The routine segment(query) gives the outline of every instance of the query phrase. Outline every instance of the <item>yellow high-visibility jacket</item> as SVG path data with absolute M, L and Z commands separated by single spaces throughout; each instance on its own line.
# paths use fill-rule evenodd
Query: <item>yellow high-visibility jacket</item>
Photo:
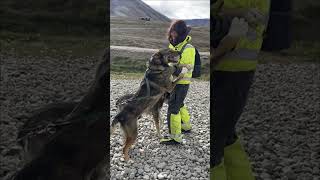
M 270 0 L 224 0 L 223 8 L 230 9 L 235 9 L 239 8 L 242 9 L 251 9 L 256 8 L 265 18 L 265 22 L 260 23 L 255 27 L 251 27 L 249 24 L 249 29 L 246 37 L 240 39 L 236 47 L 233 51 L 226 54 L 219 62 L 215 68 L 215 70 L 220 71 L 229 71 L 233 72 L 246 71 L 250 71 L 255 70 L 258 62 L 258 55 L 262 45 L 263 39 L 263 34 L 265 30 L 267 23 L 270 5 Z
M 175 51 L 179 51 L 180 52 L 184 46 L 185 45 L 186 45 L 182 53 L 178 63 L 182 65 L 183 64 L 188 64 L 193 66 L 191 67 L 194 67 L 195 61 L 195 56 L 196 52 L 194 47 L 190 44 L 188 43 L 192 40 L 191 36 L 187 36 L 185 40 L 174 47 L 170 42 L 169 47 L 169 48 Z M 192 74 L 192 70 L 190 70 L 190 71 L 186 73 L 182 79 L 177 82 L 177 84 L 190 84 L 191 82 Z

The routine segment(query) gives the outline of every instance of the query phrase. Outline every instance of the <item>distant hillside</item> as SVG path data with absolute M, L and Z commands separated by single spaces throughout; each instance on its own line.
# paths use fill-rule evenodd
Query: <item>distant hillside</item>
M 210 19 L 186 19 L 188 20 L 184 20 L 188 25 L 193 26 L 204 26 L 209 27 L 210 25 Z
M 110 15 L 112 16 L 121 17 L 139 17 L 137 18 L 144 17 L 148 17 L 152 19 L 150 20 L 155 20 L 168 22 L 171 20 L 170 19 L 152 8 L 141 0 L 111 0 L 110 6 L 111 5 L 110 11 Z

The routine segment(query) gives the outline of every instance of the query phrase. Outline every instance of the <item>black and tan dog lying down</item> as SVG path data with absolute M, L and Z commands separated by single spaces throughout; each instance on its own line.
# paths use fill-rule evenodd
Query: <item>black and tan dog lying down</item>
M 97 69 L 94 81 L 88 92 L 79 103 L 74 102 L 50 104 L 40 109 L 32 116 L 27 121 L 18 134 L 19 142 L 23 147 L 25 156 L 27 160 L 27 164 L 10 179 L 15 180 L 96 180 L 108 178 L 103 170 L 106 165 L 109 142 L 108 143 L 109 136 L 107 122 L 108 115 L 106 110 L 107 92 L 107 61 L 109 57 L 109 50 L 106 49 L 103 59 Z
M 125 141 L 123 149 L 124 158 L 126 161 L 129 160 L 129 152 L 130 148 L 134 143 L 137 137 L 138 131 L 137 121 L 142 114 L 146 112 L 152 112 L 153 114 L 158 134 L 159 136 L 159 109 L 161 108 L 167 93 L 172 91 L 175 86 L 177 81 L 183 77 L 178 77 L 173 81 L 173 73 L 177 70 L 177 66 L 170 66 L 169 63 L 177 63 L 179 58 L 179 53 L 168 49 L 164 49 L 152 55 L 148 63 L 148 68 L 137 92 L 133 96 L 129 95 L 125 96 L 118 100 L 117 106 L 120 107 L 118 112 L 114 118 L 111 125 L 111 132 L 113 132 L 117 124 L 119 123 L 124 133 L 124 139 Z M 126 102 L 120 105 L 118 105 L 122 102 Z M 128 96 L 132 96 L 129 100 Z

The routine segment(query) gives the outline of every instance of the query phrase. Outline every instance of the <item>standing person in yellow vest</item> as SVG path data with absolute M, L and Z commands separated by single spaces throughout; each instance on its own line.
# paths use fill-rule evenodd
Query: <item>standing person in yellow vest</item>
M 191 28 L 187 26 L 185 22 L 181 20 L 175 20 L 171 25 L 168 31 L 169 48 L 175 51 L 179 51 L 181 54 L 177 67 L 181 67 L 173 74 L 176 76 L 182 75 L 183 77 L 177 84 L 171 94 L 168 104 L 167 119 L 169 131 L 170 136 L 166 136 L 160 140 L 160 144 L 180 144 L 182 141 L 182 134 L 183 132 L 187 133 L 191 131 L 190 116 L 186 106 L 185 107 L 184 101 L 187 95 L 189 87 L 191 83 L 192 73 L 195 62 L 195 58 L 196 52 L 194 47 L 190 43 L 192 37 L 188 35 L 191 29 Z
M 213 28 L 211 36 L 216 41 L 216 37 L 222 34 L 223 37 L 218 42 L 210 42 L 214 44 L 211 61 L 212 66 L 211 83 L 213 101 L 211 123 L 212 128 L 211 145 L 211 157 L 210 161 L 211 169 L 211 180 L 251 180 L 255 179 L 253 175 L 248 157 L 236 133 L 236 124 L 242 113 L 246 103 L 250 87 L 252 83 L 258 59 L 258 55 L 263 41 L 263 33 L 266 27 L 270 3 L 269 0 L 214 0 L 214 4 L 212 4 L 212 14 L 217 17 L 212 17 Z M 220 34 L 218 29 L 214 28 L 221 28 Z

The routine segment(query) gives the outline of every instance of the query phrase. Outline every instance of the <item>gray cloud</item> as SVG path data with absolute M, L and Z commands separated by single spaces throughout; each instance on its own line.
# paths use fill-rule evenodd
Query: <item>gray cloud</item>
M 198 1 L 193 0 L 189 0 L 185 1 L 181 0 L 142 0 L 156 10 L 170 18 L 177 19 L 192 19 L 209 18 L 210 16 L 210 0 L 196 0 Z

